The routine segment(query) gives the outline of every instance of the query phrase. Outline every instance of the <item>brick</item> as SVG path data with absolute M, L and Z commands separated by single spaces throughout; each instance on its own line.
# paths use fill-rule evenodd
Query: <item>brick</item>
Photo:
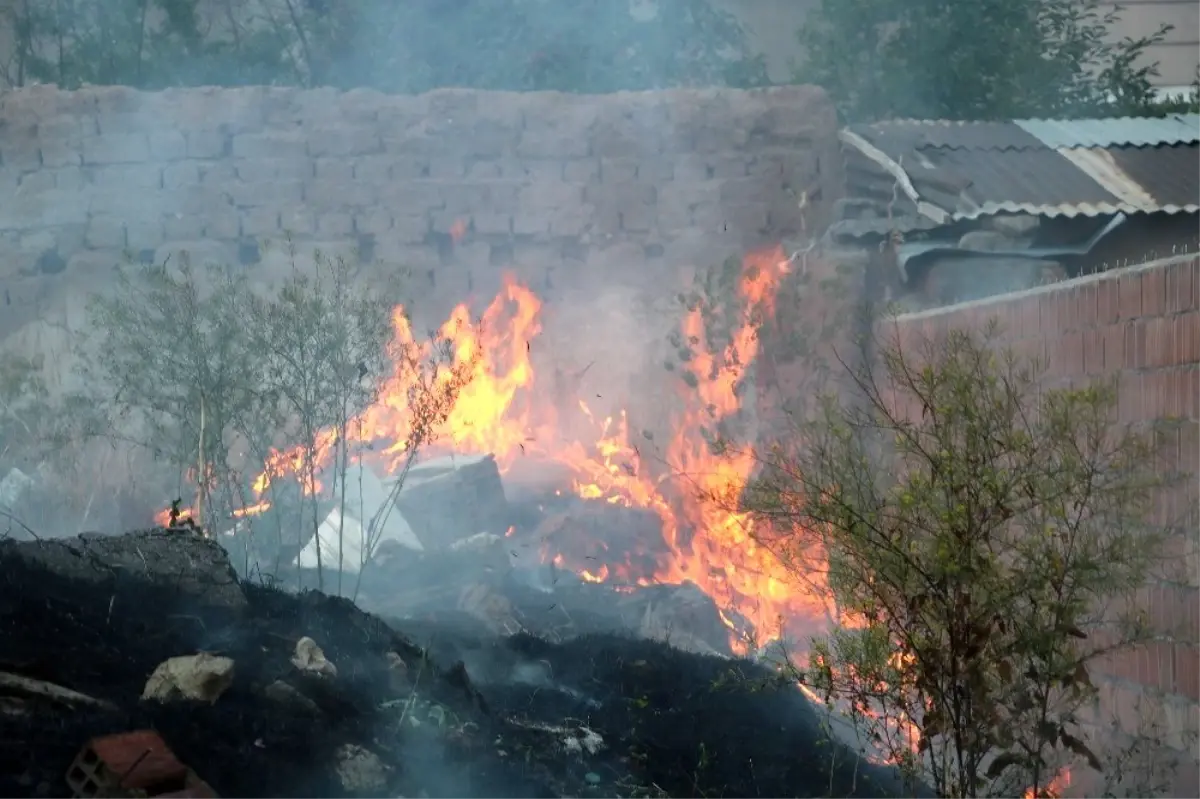
M 280 232 L 279 213 L 273 209 L 261 208 L 244 210 L 240 216 L 240 227 L 242 235 L 254 237 L 274 236 Z
M 122 164 L 107 166 L 86 168 L 90 183 L 108 192 L 121 192 L 129 190 L 158 189 L 162 187 L 162 168 L 155 164 Z
M 592 223 L 593 215 L 587 207 L 580 205 L 574 206 L 565 206 L 546 212 L 545 217 L 549 225 L 549 233 L 554 236 L 578 236 L 587 230 Z
M 738 155 L 718 155 L 705 158 L 707 177 L 711 179 L 726 180 L 735 180 L 743 178 L 749 174 L 749 166 L 745 157 Z M 783 184 L 781 180 L 768 181 L 760 176 L 755 176 L 750 179 L 762 185 L 772 185 L 777 187 Z
M 162 170 L 162 185 L 164 189 L 176 189 L 189 186 L 195 186 L 200 184 L 200 170 L 197 162 L 185 161 L 178 161 L 164 166 Z
M 405 244 L 423 243 L 430 229 L 430 220 L 428 215 L 423 213 L 402 213 L 393 215 L 392 222 L 388 235 L 396 240 Z
M 1136 271 L 1128 271 L 1121 274 L 1118 278 L 1118 303 L 1119 315 L 1121 319 L 1133 319 L 1142 315 L 1142 284 L 1141 275 Z
M 1168 323 L 1173 327 L 1173 342 L 1175 350 L 1169 362 L 1180 365 L 1192 365 L 1200 363 L 1200 310 L 1193 310 L 1183 313 L 1179 313 L 1167 319 Z
M 584 131 L 573 132 L 568 129 L 553 129 L 539 128 L 528 128 L 521 133 L 516 149 L 518 156 L 533 158 L 560 158 L 564 159 L 583 158 L 592 154 L 590 140 Z
M 100 249 L 110 248 L 114 249 L 126 247 L 125 229 L 123 221 L 119 217 L 99 214 L 93 214 L 87 223 L 86 242 L 89 247 Z
M 177 213 L 165 217 L 163 221 L 165 240 L 197 240 L 202 238 L 204 230 L 204 220 L 199 214 L 187 214 Z
M 308 154 L 317 157 L 328 156 L 341 157 L 373 155 L 382 153 L 383 147 L 379 136 L 372 130 L 356 127 L 307 129 L 305 133 Z
M 467 214 L 477 212 L 509 212 L 516 207 L 520 185 L 509 181 L 499 181 L 486 183 L 458 181 L 438 181 L 430 183 L 434 194 L 445 208 L 455 213 Z
M 1166 279 L 1165 270 L 1159 268 L 1141 269 L 1142 295 L 1142 312 L 1148 316 L 1158 316 L 1166 310 Z
M 354 180 L 354 160 L 339 158 L 320 158 L 313 161 L 311 174 L 304 177 L 313 176 L 319 180 L 342 181 L 349 181 Z
M 134 163 L 147 160 L 149 147 L 147 135 L 140 133 L 114 133 L 87 138 L 83 142 L 83 163 L 90 164 Z
M 574 183 L 591 183 L 600 180 L 600 161 L 596 159 L 583 159 L 579 160 L 568 160 L 562 166 L 561 171 L 563 180 Z
M 433 179 L 461 179 L 466 175 L 467 167 L 466 159 L 451 157 L 434 157 L 429 159 L 424 171 L 424 176 Z
M 353 215 L 348 212 L 337 211 L 317 214 L 317 231 L 320 235 L 328 237 L 341 237 L 353 235 L 354 231 Z
M 1197 309 L 1198 304 L 1195 297 L 1195 293 L 1200 283 L 1197 273 L 1200 272 L 1200 259 L 1192 258 L 1185 261 L 1168 265 L 1165 270 L 1166 311 L 1171 312 L 1189 311 Z
M 638 160 L 633 158 L 608 158 L 602 157 L 598 159 L 599 169 L 599 177 L 602 182 L 610 183 L 633 182 L 638 178 Z
M 52 171 L 41 170 L 27 173 L 18 178 L 17 190 L 18 196 L 30 196 L 54 189 L 56 185 L 56 177 Z
M 1183 644 L 1176 644 L 1173 649 L 1174 659 L 1173 665 L 1174 681 L 1174 691 L 1192 701 L 1200 701 L 1200 648 Z
M 236 158 L 254 159 L 259 158 L 281 158 L 304 159 L 308 157 L 306 136 L 299 133 L 268 132 L 266 133 L 246 133 L 235 135 L 232 142 L 232 155 Z
M 417 168 L 418 162 L 408 159 L 397 159 L 391 156 L 363 156 L 352 159 L 354 179 L 376 183 L 388 183 L 394 178 L 398 180 L 418 177 L 422 175 L 423 168 Z M 414 168 L 408 170 L 404 170 L 405 164 Z
M 341 209 L 364 210 L 378 203 L 378 188 L 372 184 L 353 181 L 334 181 L 312 180 L 305 185 L 304 194 L 306 203 L 319 213 L 326 209 L 333 210 Z
M 248 183 L 277 180 L 306 180 L 313 176 L 313 164 L 306 159 L 286 158 L 254 158 L 227 162 L 234 168 L 237 178 Z
M 299 181 L 279 181 L 248 183 L 234 181 L 224 187 L 234 205 L 242 207 L 266 207 L 278 204 L 293 204 L 301 202 L 303 198 L 303 184 Z
M 1124 329 L 1123 366 L 1128 369 L 1139 369 L 1144 367 L 1146 363 L 1146 327 L 1143 321 L 1137 320 L 1125 321 Z
M 71 165 L 79 165 L 83 163 L 82 144 L 80 140 L 43 139 L 40 144 L 40 164 L 45 167 L 55 167 Z
M 769 226 L 769 205 L 765 203 L 746 203 L 738 205 L 723 207 L 724 224 L 729 231 L 745 234 L 758 234 L 766 231 Z
M 535 212 L 520 213 L 512 217 L 512 233 L 518 235 L 539 236 L 549 233 L 549 220 L 544 216 Z
M 241 213 L 231 208 L 215 209 L 205 215 L 205 236 L 211 239 L 222 240 L 233 240 L 241 238 L 243 234 L 241 227 Z
M 142 219 L 135 222 L 127 223 L 125 233 L 125 245 L 131 252 L 136 253 L 143 250 L 153 250 L 162 244 L 164 240 L 164 230 L 162 222 L 157 220 Z
M 187 157 L 187 140 L 182 133 L 175 131 L 156 131 L 148 135 L 150 156 L 155 160 L 164 161 L 174 161 Z
M 385 210 L 362 210 L 354 216 L 354 228 L 357 233 L 364 234 L 383 234 L 392 229 L 392 216 Z
M 639 204 L 622 208 L 620 212 L 621 228 L 627 232 L 644 233 L 656 229 L 658 222 L 656 210 L 653 205 Z
M 512 232 L 513 221 L 511 216 L 505 214 L 484 212 L 471 215 L 470 221 L 475 233 L 484 235 L 508 234 Z M 450 226 L 459 218 L 442 216 L 442 220 L 447 223 L 434 228 L 448 230 Z
M 1174 336 L 1174 328 L 1170 321 L 1159 316 L 1154 316 L 1145 319 L 1146 341 L 1146 366 L 1157 367 L 1173 365 L 1175 353 Z
M 208 159 L 224 158 L 232 152 L 232 137 L 223 132 L 208 130 L 191 130 L 186 133 L 186 153 L 189 158 Z

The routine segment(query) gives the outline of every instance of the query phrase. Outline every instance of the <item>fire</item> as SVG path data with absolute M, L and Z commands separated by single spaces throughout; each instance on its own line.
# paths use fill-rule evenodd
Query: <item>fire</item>
M 1064 768 L 1054 776 L 1048 785 L 1040 789 L 1033 787 L 1026 789 L 1024 795 L 1025 799 L 1060 799 L 1065 796 L 1071 784 L 1071 774 L 1068 768 Z
M 560 553 L 552 559 L 592 582 L 612 581 L 621 585 L 692 582 L 714 599 L 732 630 L 731 614 L 740 616 L 764 636 L 777 633 L 781 619 L 827 619 L 828 609 L 815 591 L 800 585 L 775 555 L 756 542 L 750 517 L 736 510 L 736 500 L 754 468 L 753 456 L 745 452 L 714 453 L 703 433 L 706 428 L 737 417 L 741 406 L 739 393 L 759 350 L 758 317 L 774 311 L 776 292 L 790 265 L 782 248 L 772 247 L 744 257 L 739 290 L 744 308 L 726 345 L 715 352 L 709 344 L 699 309 L 686 314 L 681 327 L 694 355 L 687 367 L 693 378 L 684 392 L 665 455 L 666 469 L 653 474 L 631 439 L 625 412 L 599 420 L 582 401 L 578 409 L 597 431 L 592 441 L 569 440 L 557 423 L 555 406 L 534 367 L 535 342 L 541 331 L 541 302 L 533 292 L 510 277 L 476 323 L 465 305 L 456 307 L 438 333 L 447 341 L 453 362 L 471 374 L 431 449 L 449 451 L 493 453 L 504 471 L 520 456 L 558 461 L 574 473 L 573 490 L 578 496 L 651 510 L 661 518 L 668 555 L 649 574 L 626 565 L 573 563 Z M 382 380 L 378 401 L 354 419 L 347 433 L 357 443 L 374 445 L 369 456 L 392 472 L 404 461 L 411 424 L 410 395 L 414 384 L 413 353 L 427 358 L 433 345 L 417 341 L 401 308 L 393 315 L 393 372 Z M 331 430 L 320 435 L 312 451 L 275 452 L 253 484 L 257 503 L 239 513 L 248 516 L 267 508 L 265 493 L 275 475 L 296 474 L 305 492 L 321 492 L 320 471 L 332 461 L 337 439 Z M 667 479 L 674 480 L 674 491 L 666 491 Z

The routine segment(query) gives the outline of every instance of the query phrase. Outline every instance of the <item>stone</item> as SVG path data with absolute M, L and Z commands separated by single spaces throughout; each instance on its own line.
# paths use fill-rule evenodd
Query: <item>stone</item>
M 267 686 L 264 692 L 269 699 L 282 705 L 297 708 L 311 714 L 315 715 L 319 713 L 319 707 L 315 702 L 293 686 L 281 680 L 276 680 Z
M 312 638 L 305 636 L 298 640 L 291 661 L 294 666 L 303 673 L 316 676 L 330 678 L 336 677 L 338 672 L 336 665 L 326 659 L 324 652 Z
M 387 787 L 389 770 L 377 755 L 364 747 L 354 744 L 346 744 L 339 748 L 337 755 L 336 773 L 342 786 L 348 793 L 371 796 L 382 795 Z
M 159 665 L 148 679 L 142 694 L 142 699 L 163 702 L 183 700 L 201 701 L 213 703 L 230 687 L 234 679 L 235 663 L 231 658 L 202 653 L 171 658 Z

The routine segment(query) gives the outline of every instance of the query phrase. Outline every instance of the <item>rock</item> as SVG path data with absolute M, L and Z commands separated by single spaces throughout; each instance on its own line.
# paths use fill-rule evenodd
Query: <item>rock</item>
M 142 699 L 164 702 L 180 700 L 192 700 L 213 703 L 229 688 L 233 681 L 235 665 L 233 659 L 203 653 L 170 658 L 159 665 L 148 679 L 142 694 Z
M 193 606 L 218 607 L 238 612 L 246 608 L 247 602 L 227 553 L 218 543 L 192 531 L 156 529 L 117 536 L 86 534 L 73 538 L 28 542 L 0 542 L 0 558 L 22 558 L 28 565 L 43 568 L 63 578 L 116 585 L 124 578 L 132 576 L 169 589 L 185 603 Z
M 336 771 L 343 788 L 349 793 L 371 795 L 380 795 L 386 790 L 388 779 L 388 769 L 378 756 L 364 747 L 353 744 L 346 744 L 337 751 L 338 761 Z
M 276 680 L 265 688 L 265 695 L 272 700 L 282 705 L 295 707 L 314 715 L 319 714 L 319 709 L 316 703 L 293 686 L 281 680 Z
M 324 677 L 336 677 L 338 672 L 335 664 L 327 660 L 323 651 L 312 638 L 305 636 L 297 642 L 291 662 L 299 670 L 308 674 Z

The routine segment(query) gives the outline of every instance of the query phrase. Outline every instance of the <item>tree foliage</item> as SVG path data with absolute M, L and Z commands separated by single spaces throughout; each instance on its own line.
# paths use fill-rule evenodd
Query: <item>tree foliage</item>
M 393 333 L 396 324 L 408 329 L 404 313 L 356 281 L 348 263 L 316 254 L 312 270 L 299 268 L 292 252 L 293 271 L 276 293 L 267 293 L 231 268 L 209 265 L 197 270 L 189 261 L 122 268 L 112 291 L 94 298 L 89 310 L 92 334 L 79 342 L 85 400 L 74 405 L 89 408 L 89 435 L 122 439 L 150 451 L 177 476 L 177 489 L 208 528 L 230 528 L 243 509 L 268 501 L 273 511 L 242 524 L 251 533 L 274 532 L 275 540 L 264 549 L 278 557 L 289 541 L 303 547 L 338 497 L 343 518 L 349 501 L 346 475 L 352 464 L 368 457 L 374 443 L 358 424 L 363 411 L 377 402 L 384 387 L 405 386 L 408 418 L 408 437 L 391 445 L 402 448 L 397 491 L 410 464 L 434 439 L 474 366 L 467 357 L 455 359 L 439 338 L 425 344 Z M 379 540 L 375 534 L 358 564 L 360 575 Z M 318 587 L 324 587 L 325 565 L 318 545 Z M 341 592 L 344 558 L 333 569 Z M 382 520 L 364 520 L 368 537 Z
M 1110 34 L 1122 11 L 1099 0 L 979 0 L 967 3 L 948 3 L 937 0 L 823 0 L 799 35 L 803 54 L 798 77 L 829 89 L 848 122 L 897 118 L 966 119 L 976 120 L 1153 114 L 1176 107 L 1159 108 L 1151 83 L 1158 67 L 1143 60 L 1149 48 L 1162 41 L 1171 28 L 1165 25 L 1146 37 L 1115 40 Z
M 1080 761 L 1104 769 L 1079 725 L 1081 711 L 1096 697 L 1087 667 L 1099 656 L 1143 639 L 1146 627 L 1131 598 L 1160 564 L 1166 528 L 1153 524 L 1152 489 L 1159 485 L 1149 438 L 1113 424 L 1115 394 L 1111 387 L 1046 388 L 1041 367 L 999 348 L 993 327 L 984 335 L 952 331 L 915 355 L 894 342 L 881 348 L 878 369 L 866 364 L 853 370 L 860 399 L 828 398 L 813 423 L 798 431 L 798 446 L 761 453 L 762 471 L 743 497 L 761 540 L 799 568 L 825 570 L 805 557 L 816 543 L 827 563 L 827 584 L 841 612 L 841 624 L 816 641 L 799 676 L 832 705 L 851 714 L 871 742 L 943 796 L 1018 796 L 1031 785 L 1043 789 L 1065 762 Z
M 13 86 L 39 80 L 70 88 L 86 83 L 127 85 L 145 89 L 192 85 L 280 85 L 364 87 L 409 94 L 447 86 L 487 89 L 604 92 L 686 85 L 760 85 L 767 82 L 762 58 L 750 58 L 737 21 L 702 0 L 658 0 L 651 15 L 632 15 L 629 4 L 588 0 L 547 3 L 542 0 L 475 0 L 469 3 L 432 0 L 398 3 L 381 0 L 261 0 L 253 3 L 189 0 L 26 0 L 7 9 L 17 46 L 6 75 Z

